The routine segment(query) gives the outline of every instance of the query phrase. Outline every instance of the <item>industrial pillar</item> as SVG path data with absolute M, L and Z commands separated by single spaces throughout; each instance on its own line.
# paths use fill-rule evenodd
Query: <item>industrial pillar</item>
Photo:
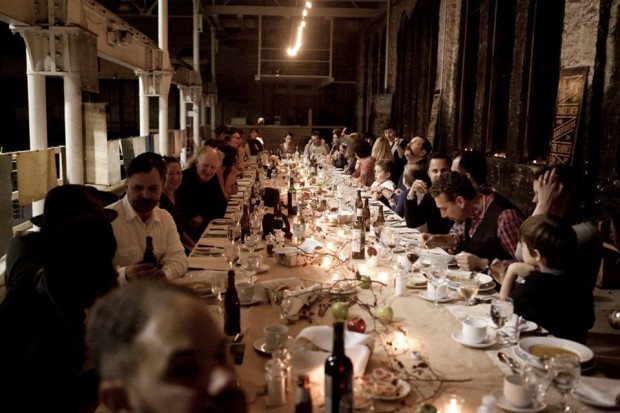
M 171 155 L 171 153 L 168 136 L 168 103 L 169 87 L 161 89 L 159 96 L 159 150 L 162 155 Z M 168 0 L 159 0 L 158 5 L 158 46 L 164 53 L 167 59 L 168 45 Z M 167 67 L 163 65 L 162 69 L 167 69 Z
M 139 124 L 140 136 L 148 136 L 150 132 L 149 103 L 149 97 L 146 91 L 147 75 L 144 73 L 138 73 L 139 87 Z
M 74 184 L 84 184 L 84 155 L 82 135 L 82 96 L 80 75 L 73 73 L 66 73 L 63 78 L 65 107 L 64 106 L 67 165 L 67 182 Z

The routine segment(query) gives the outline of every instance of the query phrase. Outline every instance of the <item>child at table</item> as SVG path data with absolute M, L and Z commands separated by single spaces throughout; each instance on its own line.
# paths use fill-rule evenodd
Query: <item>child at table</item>
M 368 189 L 375 200 L 381 200 L 386 206 L 390 207 L 388 199 L 390 199 L 392 194 L 396 188 L 395 184 L 391 179 L 394 174 L 396 167 L 395 161 L 390 160 L 378 160 L 375 164 L 374 170 L 375 180 Z
M 557 337 L 564 338 L 584 343 L 589 329 L 593 326 L 595 317 L 594 313 L 592 292 L 585 285 L 584 279 L 574 272 L 574 260 L 578 258 L 576 234 L 568 223 L 558 217 L 543 214 L 530 217 L 524 221 L 519 232 L 519 239 L 523 249 L 523 263 L 518 262 L 509 265 L 500 293 L 501 298 L 509 296 L 514 300 L 514 312 L 527 320 L 534 321 Z

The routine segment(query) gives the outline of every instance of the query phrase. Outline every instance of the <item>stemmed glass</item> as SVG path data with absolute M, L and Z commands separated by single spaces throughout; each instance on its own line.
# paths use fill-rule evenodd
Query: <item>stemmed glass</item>
M 234 245 L 229 245 L 225 247 L 224 252 L 224 254 L 230 267 L 230 269 L 233 269 L 234 264 L 239 260 L 240 254 L 240 249 L 238 244 L 232 244 Z
M 254 254 L 249 254 L 244 261 L 243 268 L 244 274 L 250 283 L 254 284 L 256 277 L 260 264 L 261 256 Z
M 283 320 L 287 319 L 288 315 L 292 302 L 291 300 L 292 298 L 290 291 L 286 290 L 270 290 L 269 295 L 272 306 L 278 314 L 280 319 Z
M 251 255 L 254 252 L 257 246 L 260 241 L 260 234 L 254 233 L 250 233 L 252 234 L 247 235 L 245 239 L 245 243 Z
M 428 271 L 428 280 L 434 288 L 435 293 L 434 296 L 434 306 L 437 307 L 438 306 L 439 292 L 439 287 L 440 287 L 446 284 L 447 270 L 447 261 L 442 257 L 436 257 L 431 262 L 430 271 Z
M 497 297 L 492 300 L 491 304 L 490 313 L 492 321 L 497 325 L 497 338 L 499 343 L 503 346 L 510 344 L 502 330 L 508 320 L 512 317 L 514 310 L 513 300 L 510 297 L 502 298 Z
M 544 406 L 545 395 L 550 384 L 551 376 L 550 378 L 549 370 L 550 358 L 545 357 L 541 358 L 544 369 L 537 369 L 526 363 L 525 362 L 522 366 L 521 376 L 524 384 L 530 394 L 534 404 L 533 408 L 538 409 Z
M 232 224 L 228 226 L 228 230 L 227 235 L 229 241 L 233 244 L 241 238 L 241 229 L 239 225 L 235 224 Z
M 552 357 L 549 363 L 549 370 L 551 377 L 551 382 L 556 389 L 561 394 L 562 398 L 560 402 L 553 410 L 564 413 L 568 413 L 574 411 L 567 403 L 568 395 L 574 391 L 579 381 L 581 371 L 580 358 L 575 354 L 564 353 Z
M 411 265 L 410 267 L 410 271 L 413 272 L 413 264 L 417 262 L 419 260 L 420 256 L 420 247 L 409 244 L 406 248 L 406 255 Z
M 472 306 L 474 303 L 474 298 L 478 292 L 480 283 L 476 277 L 473 278 L 465 277 L 459 280 L 459 284 L 458 291 L 463 297 L 466 301 L 468 306 Z
M 216 295 L 218 302 L 218 306 L 216 310 L 219 313 L 223 313 L 223 294 L 226 290 L 228 281 L 227 280 L 227 273 L 217 272 L 212 275 L 212 292 Z
M 393 251 L 400 241 L 400 234 L 394 231 L 388 231 L 386 232 L 385 233 L 385 243 L 388 248 L 389 248 L 390 252 L 390 261 L 392 260 L 393 256 Z

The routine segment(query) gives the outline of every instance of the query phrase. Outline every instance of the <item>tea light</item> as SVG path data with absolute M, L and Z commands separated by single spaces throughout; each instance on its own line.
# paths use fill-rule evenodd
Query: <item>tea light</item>
M 380 281 L 387 284 L 388 283 L 390 279 L 390 275 L 389 273 L 384 271 L 379 271 L 381 272 L 378 272 L 376 277 L 378 281 Z
M 445 403 L 444 408 L 441 413 L 461 413 L 464 403 L 464 399 L 458 395 L 452 394 L 451 396 L 450 394 L 448 401 Z
M 330 241 L 328 242 L 327 243 L 327 249 L 332 250 L 330 251 L 335 251 L 336 246 L 334 242 Z
M 332 257 L 326 256 L 328 257 L 323 257 L 321 265 L 322 268 L 326 269 L 331 267 L 332 263 Z
M 395 351 L 400 352 L 409 350 L 410 346 L 410 345 L 405 333 L 401 331 L 396 331 L 395 334 L 393 341 L 392 340 L 393 346 Z
M 361 275 L 368 275 L 368 271 L 367 266 L 366 264 L 361 264 L 358 266 L 358 270 Z

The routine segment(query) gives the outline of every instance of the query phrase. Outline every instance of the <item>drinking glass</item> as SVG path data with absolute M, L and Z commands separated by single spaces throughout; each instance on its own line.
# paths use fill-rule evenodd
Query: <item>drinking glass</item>
M 239 225 L 235 224 L 232 224 L 228 226 L 228 230 L 227 234 L 229 241 L 233 244 L 241 238 L 241 229 Z
M 479 281 L 476 277 L 472 278 L 467 277 L 460 279 L 459 284 L 458 291 L 463 297 L 466 301 L 468 306 L 472 306 L 474 303 L 474 298 L 478 292 L 479 288 Z
M 497 338 L 499 343 L 504 346 L 509 344 L 503 329 L 507 321 L 512 317 L 514 310 L 513 300 L 509 297 L 502 299 L 497 297 L 492 300 L 491 305 L 490 313 L 492 321 L 497 325 Z
M 409 261 L 412 265 L 409 267 L 412 273 L 414 269 L 413 264 L 417 262 L 419 260 L 420 256 L 420 247 L 409 244 L 406 248 L 406 255 Z
M 216 311 L 219 313 L 223 313 L 223 308 L 222 310 L 223 302 L 223 293 L 226 291 L 228 282 L 227 278 L 227 274 L 222 272 L 217 272 L 212 275 L 212 291 L 216 296 L 218 301 L 218 305 Z
M 252 234 L 247 235 L 245 239 L 245 243 L 251 255 L 254 252 L 257 246 L 260 241 L 260 234 L 254 233 L 250 233 Z
M 393 251 L 399 243 L 400 241 L 400 234 L 394 231 L 387 231 L 385 234 L 385 245 L 389 248 L 390 252 L 390 261 L 392 260 L 393 256 Z
M 574 411 L 567 403 L 568 396 L 574 391 L 579 381 L 581 371 L 580 358 L 575 354 L 570 354 L 566 353 L 557 355 L 551 358 L 549 364 L 549 369 L 551 377 L 551 382 L 556 389 L 561 394 L 562 398 L 559 404 L 552 409 L 557 412 L 568 413 Z
M 291 299 L 292 299 L 290 291 L 286 290 L 269 290 L 269 295 L 272 306 L 278 315 L 281 320 L 286 320 L 292 303 Z
M 537 410 L 545 405 L 545 396 L 550 384 L 549 366 L 550 358 L 543 358 L 542 360 L 544 369 L 538 369 L 533 367 L 529 364 L 525 363 L 522 366 L 521 374 L 523 382 L 531 396 L 533 403 L 533 407 Z
M 224 252 L 224 254 L 230 267 L 230 269 L 233 269 L 234 264 L 239 260 L 240 254 L 240 249 L 238 244 L 232 244 L 234 245 L 229 245 L 225 247 Z
M 441 257 L 437 257 L 432 259 L 430 266 L 430 271 L 426 274 L 429 275 L 428 280 L 433 286 L 435 290 L 434 301 L 434 306 L 437 307 L 439 297 L 437 292 L 438 288 L 445 284 L 446 284 L 447 270 L 447 262 L 445 258 Z

